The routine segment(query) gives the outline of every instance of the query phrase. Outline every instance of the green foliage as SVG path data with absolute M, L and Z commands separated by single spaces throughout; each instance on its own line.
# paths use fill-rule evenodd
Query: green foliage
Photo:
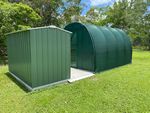
M 14 3 L 13 4 L 5 2 L 1 2 L 1 8 L 4 12 L 5 10 L 5 13 L 9 15 L 12 21 L 11 21 L 16 30 L 18 29 L 18 25 L 31 26 L 37 26 L 40 21 L 41 18 L 40 17 L 33 9 L 26 5 L 21 3 L 18 4 Z
M 111 23 L 113 27 L 121 28 L 125 29 L 123 28 L 126 28 L 127 24 L 126 17 L 126 10 L 128 6 L 128 2 L 127 1 L 121 2 L 120 1 L 117 3 L 118 2 L 114 3 L 113 7 L 108 8 L 110 9 L 106 12 L 107 18 L 106 16 L 106 21 L 107 23 L 105 24 L 110 23 Z
M 28 2 L 24 2 L 28 4 L 35 9 L 35 11 L 39 13 L 40 14 L 42 18 L 42 24 L 41 22 L 42 27 L 44 25 L 49 25 L 64 26 L 64 25 L 69 23 L 72 22 L 73 19 L 71 18 L 77 18 L 77 20 L 79 20 L 81 12 L 82 7 L 81 9 L 80 2 L 82 0 L 62 0 L 64 1 L 60 0 L 35 0 Z
M 81 0 L 67 0 L 65 1 L 67 5 L 65 7 L 64 5 L 64 10 L 61 16 L 63 20 L 64 24 L 68 24 L 75 21 L 79 21 L 81 19 L 81 15 L 80 15 L 82 10 L 82 6 L 80 4 Z
M 41 26 L 45 26 L 46 24 L 46 26 L 50 25 L 63 26 L 66 24 L 67 24 L 73 21 L 79 21 L 82 17 L 80 16 L 82 7 L 81 8 L 80 1 L 82 0 L 34 0 L 30 1 L 24 0 L 18 0 L 19 2 L 24 3 L 30 6 L 42 17 L 42 21 L 40 25 Z M 11 2 L 16 2 L 15 0 L 11 0 Z
M 34 0 L 30 1 L 22 0 L 22 2 L 30 6 L 41 16 L 42 20 L 40 24 L 40 26 L 44 26 L 53 25 L 59 26 L 61 21 L 60 22 L 59 13 L 58 9 L 63 7 L 63 3 L 62 0 Z
M 0 113 L 7 113 L 11 112 L 18 113 L 148 113 L 150 110 L 150 90 L 149 86 L 150 82 L 150 61 L 150 52 L 142 51 L 133 51 L 133 60 L 132 64 L 127 65 L 107 71 L 100 73 L 98 73 L 94 76 L 90 78 L 75 82 L 71 84 L 63 84 L 51 87 L 41 90 L 34 92 L 25 92 L 22 88 L 18 83 L 14 82 L 15 80 L 10 77 L 10 75 L 7 76 L 6 74 L 8 71 L 7 66 L 0 67 Z
M 16 3 L 10 4 L 12 3 L 4 2 L 0 1 L 0 56 L 3 61 L 4 61 L 7 59 L 6 46 L 6 39 L 5 34 L 13 31 L 19 30 L 26 29 L 30 27 L 37 26 L 41 20 L 41 18 L 33 9 L 28 6 L 21 3 L 17 4 Z M 7 62 L 3 62 L 5 63 Z
M 141 36 L 141 38 L 143 46 L 147 47 L 145 48 L 149 50 L 150 50 L 150 13 L 149 15 L 145 15 L 144 17 L 144 21 L 143 26 L 140 28 L 141 32 L 140 30 Z
M 87 11 L 86 18 L 85 19 L 86 23 L 91 23 L 97 25 L 102 26 L 106 24 L 105 22 L 107 22 L 105 20 L 106 16 L 105 12 L 107 11 L 109 7 L 99 8 L 92 7 L 88 12 Z

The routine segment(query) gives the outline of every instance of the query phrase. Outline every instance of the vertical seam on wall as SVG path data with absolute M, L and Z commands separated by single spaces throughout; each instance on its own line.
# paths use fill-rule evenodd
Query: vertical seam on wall
M 28 33 L 29 31 L 29 44 L 30 56 L 30 76 L 31 88 L 33 86 L 32 77 L 32 72 L 31 59 L 31 31 L 29 29 Z

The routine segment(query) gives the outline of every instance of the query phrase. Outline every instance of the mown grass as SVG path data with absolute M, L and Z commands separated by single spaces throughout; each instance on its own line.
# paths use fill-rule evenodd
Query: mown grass
M 134 50 L 133 55 L 133 63 L 128 65 L 117 68 L 97 74 L 93 77 L 70 84 L 63 84 L 37 91 L 33 92 L 27 92 L 16 82 L 8 75 L 6 74 L 8 71 L 7 66 L 0 67 L 0 113 L 120 113 L 146 113 L 150 112 L 150 52 Z

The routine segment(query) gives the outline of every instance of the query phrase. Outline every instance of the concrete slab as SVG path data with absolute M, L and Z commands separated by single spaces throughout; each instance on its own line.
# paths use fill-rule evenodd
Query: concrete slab
M 93 76 L 94 74 L 95 73 L 91 72 L 79 69 L 73 68 L 71 68 L 71 77 L 68 81 L 68 82 L 72 82 L 86 78 Z

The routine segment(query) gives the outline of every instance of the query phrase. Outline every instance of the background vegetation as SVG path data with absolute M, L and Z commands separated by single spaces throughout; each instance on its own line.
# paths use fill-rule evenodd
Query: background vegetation
M 1 0 L 0 3 L 0 60 L 4 61 L 3 62 L 3 63 L 7 63 L 6 40 L 5 34 L 14 31 L 25 29 L 32 27 L 42 26 L 55 25 L 60 27 L 64 27 L 67 24 L 74 21 L 77 21 L 85 23 L 91 23 L 97 25 L 108 26 L 120 28 L 127 32 L 131 38 L 132 42 L 134 46 L 139 46 L 145 49 L 150 50 L 150 14 L 147 10 L 147 6 L 150 5 L 149 3 L 145 2 L 142 1 L 144 0 L 130 0 L 130 2 L 127 1 L 129 0 L 121 0 L 117 2 L 112 6 L 105 7 L 101 8 L 93 7 L 84 15 L 81 15 L 82 9 L 82 8 L 87 6 L 84 4 L 80 4 L 80 0 Z

